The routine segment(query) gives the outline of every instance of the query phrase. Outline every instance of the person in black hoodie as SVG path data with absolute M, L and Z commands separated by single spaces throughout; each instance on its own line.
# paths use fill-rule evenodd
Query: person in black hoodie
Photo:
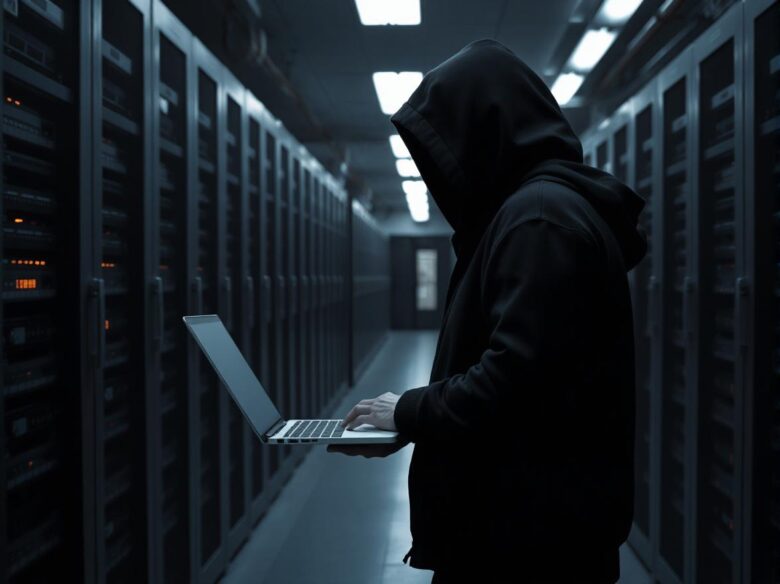
M 645 201 L 610 174 L 583 164 L 581 145 L 544 82 L 509 49 L 490 39 L 473 42 L 428 73 L 409 99 L 391 119 L 408 148 L 431 195 L 453 229 L 452 243 L 456 256 L 429 384 L 398 394 L 388 393 L 356 405 L 341 423 L 350 428 L 366 423 L 400 432 L 397 445 L 328 447 L 330 451 L 369 456 L 387 456 L 413 441 L 415 445 L 408 477 L 412 546 L 404 561 L 417 568 L 434 570 L 433 582 L 615 582 L 619 576 L 618 548 L 627 537 L 632 522 L 634 479 L 634 335 L 627 273 L 646 253 L 646 238 L 636 222 Z

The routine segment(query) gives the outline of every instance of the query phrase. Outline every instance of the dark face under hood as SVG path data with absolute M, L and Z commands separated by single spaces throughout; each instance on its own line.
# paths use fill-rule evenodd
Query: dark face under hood
M 610 174 L 583 164 L 581 145 L 544 82 L 505 46 L 493 40 L 481 40 L 470 44 L 429 72 L 409 99 L 391 119 L 408 148 L 433 198 L 454 230 L 453 243 L 459 256 L 470 254 L 501 204 L 525 182 L 542 177 L 565 184 L 585 197 L 611 227 L 621 247 L 627 269 L 632 268 L 646 252 L 645 236 L 637 227 L 637 218 L 645 201 Z

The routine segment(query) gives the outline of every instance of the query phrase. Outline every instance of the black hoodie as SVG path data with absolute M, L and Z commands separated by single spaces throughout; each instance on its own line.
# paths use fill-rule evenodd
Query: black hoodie
M 544 83 L 504 45 L 485 39 L 470 44 L 427 74 L 409 100 L 391 119 L 409 149 L 432 196 L 454 230 L 452 241 L 457 255 L 429 385 L 404 392 L 396 406 L 395 421 L 401 436 L 416 443 L 409 474 L 412 537 L 411 566 L 462 574 L 477 565 L 484 577 L 489 569 L 534 581 L 614 582 L 618 576 L 618 548 L 631 526 L 633 502 L 634 364 L 632 313 L 626 273 L 645 255 L 646 241 L 636 222 L 645 201 L 611 175 L 582 164 L 582 147 Z

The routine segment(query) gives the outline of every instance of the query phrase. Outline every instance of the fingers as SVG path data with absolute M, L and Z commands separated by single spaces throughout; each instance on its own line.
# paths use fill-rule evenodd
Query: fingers
M 361 403 L 357 404 L 359 405 L 354 406 L 343 420 L 341 425 L 345 426 L 348 424 L 358 416 L 363 415 L 370 413 L 371 406 Z
M 346 429 L 351 430 L 363 424 L 374 424 L 373 415 L 369 413 L 370 414 L 359 415 L 353 419 L 347 424 Z

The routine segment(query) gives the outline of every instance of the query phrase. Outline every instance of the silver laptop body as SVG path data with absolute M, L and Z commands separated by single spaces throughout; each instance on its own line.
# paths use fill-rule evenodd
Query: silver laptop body
M 273 444 L 337 443 L 343 444 L 391 443 L 397 440 L 397 432 L 381 430 L 365 424 L 351 431 L 341 427 L 340 420 L 284 420 L 282 416 L 253 372 L 220 319 L 218 315 L 183 316 L 183 321 L 255 433 L 264 443 Z

